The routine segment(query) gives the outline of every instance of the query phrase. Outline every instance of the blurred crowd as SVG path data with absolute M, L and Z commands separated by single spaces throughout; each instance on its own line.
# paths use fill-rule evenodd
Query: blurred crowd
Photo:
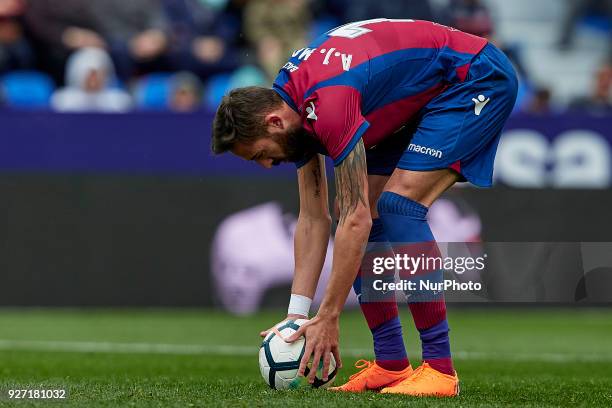
M 516 44 L 502 44 L 495 35 L 495 22 L 485 2 L 476 0 L 308 0 L 0 0 L 0 104 L 10 108 L 51 108 L 58 111 L 93 111 L 120 112 L 137 109 L 185 111 L 214 108 L 221 97 L 229 88 L 251 84 L 269 84 L 292 50 L 303 47 L 312 38 L 340 24 L 377 17 L 426 19 L 440 22 L 489 39 L 497 44 L 511 57 L 524 82 L 529 84 L 529 73 L 522 64 Z M 594 88 L 570 104 L 569 109 L 610 112 L 612 65 L 608 60 L 594 74 Z M 530 97 L 525 99 L 520 109 L 540 114 L 550 111 L 550 90 L 530 84 Z M 574 0 L 580 7 L 573 9 L 566 22 L 569 28 L 586 9 L 588 0 Z M 571 30 L 566 29 L 559 48 L 571 46 Z M 609 7 L 600 13 L 610 13 Z

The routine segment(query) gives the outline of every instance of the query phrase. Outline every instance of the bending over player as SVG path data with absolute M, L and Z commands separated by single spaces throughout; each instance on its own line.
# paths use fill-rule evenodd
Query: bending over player
M 280 71 L 272 88 L 250 87 L 233 90 L 220 104 L 214 122 L 212 149 L 218 154 L 228 151 L 269 168 L 284 162 L 296 162 L 301 206 L 295 236 L 295 271 L 288 317 L 307 317 L 324 260 L 331 226 L 323 154 L 333 158 L 339 218 L 335 238 L 332 272 L 319 312 L 293 336 L 293 340 L 304 334 L 308 340 L 300 368 L 301 374 L 312 356 L 314 366 L 323 358 L 325 378 L 331 351 L 341 365 L 338 347 L 338 319 L 351 287 L 355 288 L 374 341 L 375 362 L 361 361 L 361 371 L 335 390 L 356 392 L 371 390 L 412 395 L 457 396 L 458 379 L 451 360 L 445 302 L 442 293 L 408 297 L 409 307 L 421 338 L 423 364 L 413 371 L 407 357 L 395 300 L 361 296 L 367 271 L 358 274 L 367 243 L 388 246 L 392 243 L 396 254 L 426 247 L 438 249 L 426 219 L 428 208 L 442 193 L 458 181 L 468 181 L 483 188 L 491 185 L 494 158 L 501 131 L 514 105 L 518 80 L 506 56 L 484 39 L 427 21 L 374 19 L 345 25 L 324 34 L 304 49 L 297 50 Z M 426 279 L 441 279 L 441 271 L 422 271 Z

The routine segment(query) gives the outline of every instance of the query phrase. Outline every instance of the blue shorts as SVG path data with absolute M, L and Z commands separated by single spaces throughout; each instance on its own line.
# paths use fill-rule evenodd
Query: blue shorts
M 451 168 L 459 172 L 464 179 L 478 186 L 487 187 L 492 186 L 493 165 L 498 143 L 505 123 L 513 109 L 517 94 L 518 82 L 515 71 L 507 57 L 492 44 L 488 44 L 473 60 L 465 81 L 450 86 L 430 101 L 420 112 L 414 128 L 402 130 L 367 152 L 368 174 L 390 175 L 395 168 L 418 171 L 424 171 Z M 405 134 L 411 131 L 412 137 Z

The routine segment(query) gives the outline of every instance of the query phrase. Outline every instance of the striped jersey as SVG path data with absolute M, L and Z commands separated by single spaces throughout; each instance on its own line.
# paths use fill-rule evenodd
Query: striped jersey
M 303 127 L 313 135 L 337 165 L 348 155 L 361 137 L 367 150 L 374 146 L 412 120 L 422 107 L 452 84 L 465 81 L 472 59 L 487 45 L 487 40 L 434 22 L 415 20 L 394 20 L 382 18 L 351 23 L 336 28 L 320 36 L 307 47 L 294 51 L 290 59 L 281 69 L 272 87 L 289 106 L 301 115 Z

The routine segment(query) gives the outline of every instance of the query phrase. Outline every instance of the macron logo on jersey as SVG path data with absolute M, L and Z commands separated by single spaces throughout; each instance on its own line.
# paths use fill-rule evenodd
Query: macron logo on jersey
M 473 103 L 474 101 L 475 107 L 474 105 L 475 115 L 479 116 L 486 105 L 490 102 L 490 98 L 486 98 L 485 96 L 481 94 L 476 98 L 472 98 Z
M 442 158 L 442 151 L 435 149 L 411 143 L 408 147 L 408 151 L 412 151 L 417 153 L 429 155 L 433 157 L 440 158 Z
M 315 106 L 313 102 L 311 100 L 310 105 L 310 106 L 306 108 L 306 112 L 308 113 L 307 118 L 308 119 L 317 120 L 318 118 L 315 112 Z

